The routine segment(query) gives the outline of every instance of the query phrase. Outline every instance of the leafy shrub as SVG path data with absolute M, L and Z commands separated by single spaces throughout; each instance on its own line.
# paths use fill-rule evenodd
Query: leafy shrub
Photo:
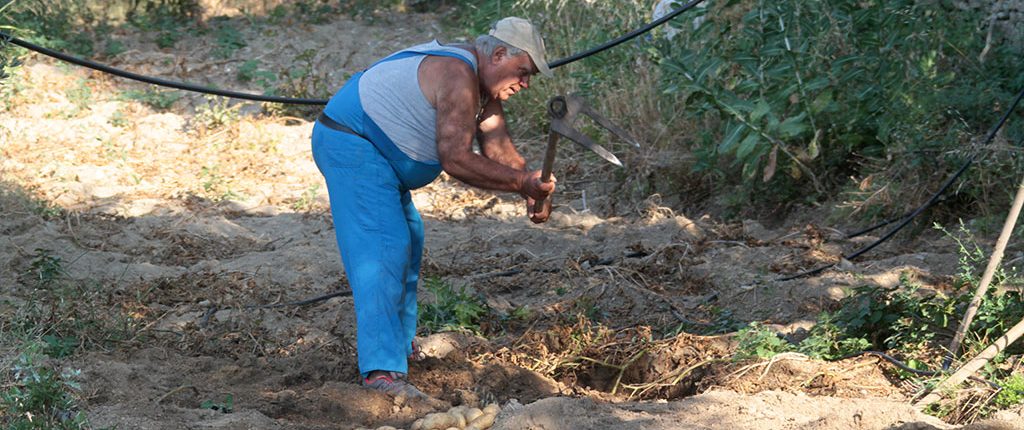
M 985 38 L 978 33 L 982 15 L 911 0 L 806 2 L 795 0 L 775 2 L 734 1 L 716 2 L 701 26 L 659 46 L 665 91 L 686 104 L 688 117 L 715 130 L 695 140 L 696 168 L 730 184 L 740 177 L 749 197 L 772 202 L 800 201 L 806 186 L 817 190 L 811 198 L 822 198 L 852 176 L 866 177 L 883 169 L 892 181 L 862 181 L 851 197 L 865 200 L 898 179 L 917 182 L 948 171 L 951 164 L 959 163 L 960 146 L 992 125 L 998 116 L 993 107 L 1008 101 L 1024 81 L 1009 60 L 1017 57 L 1003 50 L 983 62 L 974 53 L 981 52 Z M 890 195 L 921 192 L 912 186 L 891 191 Z M 897 206 L 900 199 L 892 198 L 869 203 Z
M 88 2 L 84 0 L 74 0 L 55 2 L 40 0 L 26 0 L 12 2 L 6 6 L 4 19 L 16 24 L 19 30 L 19 34 L 29 41 L 49 48 L 88 57 L 94 53 L 94 43 L 88 30 L 95 22 L 95 15 L 88 6 Z

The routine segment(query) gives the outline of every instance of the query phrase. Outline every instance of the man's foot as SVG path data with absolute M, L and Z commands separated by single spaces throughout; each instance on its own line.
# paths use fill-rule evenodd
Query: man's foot
M 414 398 L 426 399 L 430 397 L 418 389 L 406 380 L 406 375 L 395 372 L 373 371 L 364 379 L 361 385 L 378 390 L 395 397 Z

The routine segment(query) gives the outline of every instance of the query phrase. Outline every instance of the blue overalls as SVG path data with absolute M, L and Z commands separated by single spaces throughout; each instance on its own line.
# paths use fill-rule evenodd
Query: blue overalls
M 352 77 L 330 101 L 312 131 L 312 155 L 326 181 L 337 242 L 353 295 L 357 322 L 358 365 L 363 376 L 374 370 L 408 373 L 408 357 L 417 326 L 417 289 L 424 241 L 423 222 L 412 201 L 410 190 L 424 186 L 435 180 L 442 170 L 440 164 L 416 161 L 403 153 L 364 111 L 359 92 L 359 81 L 365 71 Z M 405 50 L 390 56 L 373 65 L 413 56 L 437 55 L 458 58 L 475 67 L 468 59 L 447 51 L 413 51 Z

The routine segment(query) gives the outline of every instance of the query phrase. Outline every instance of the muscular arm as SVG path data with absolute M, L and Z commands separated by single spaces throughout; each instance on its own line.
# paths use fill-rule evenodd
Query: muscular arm
M 477 137 L 482 153 L 487 158 L 518 170 L 525 170 L 525 161 L 514 146 L 507 129 L 502 104 L 497 100 L 490 100 L 483 108 L 477 132 Z
M 438 153 L 443 169 L 453 177 L 470 185 L 490 190 L 516 192 L 524 196 L 536 199 L 543 199 L 550 193 L 551 187 L 542 185 L 537 174 L 521 170 L 525 164 L 516 152 L 519 161 L 511 160 L 513 164 L 520 163 L 515 168 L 501 161 L 510 162 L 508 157 L 500 161 L 472 152 L 474 132 L 477 128 L 475 111 L 479 98 L 477 78 L 473 70 L 457 60 L 433 57 L 425 61 L 426 72 L 443 78 L 433 79 L 434 85 L 428 96 L 433 99 L 437 114 L 437 135 Z M 484 149 L 494 154 L 507 154 L 501 149 Z M 511 140 L 506 143 L 511 147 Z

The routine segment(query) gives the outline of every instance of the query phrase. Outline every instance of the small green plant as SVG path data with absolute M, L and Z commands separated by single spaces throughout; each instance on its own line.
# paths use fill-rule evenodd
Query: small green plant
M 239 194 L 235 193 L 231 188 L 229 181 L 219 173 L 219 166 L 215 165 L 213 166 L 203 166 L 200 171 L 199 178 L 205 196 L 210 199 L 217 202 L 231 199 L 238 198 Z
M 129 122 L 126 117 L 122 110 L 117 110 L 112 113 L 110 118 L 108 119 L 108 123 L 115 127 L 123 128 L 128 126 Z
M 738 345 L 734 357 L 736 359 L 743 359 L 758 358 L 765 359 L 770 358 L 780 353 L 793 351 L 795 348 L 784 339 L 768 328 L 757 322 L 751 322 L 747 327 L 740 330 L 737 334 Z
M 179 41 L 181 37 L 181 33 L 172 31 L 162 31 L 155 37 L 154 42 L 158 47 L 162 49 L 166 49 L 173 48 L 175 44 Z
M 518 306 L 511 310 L 508 315 L 508 319 L 518 320 L 522 321 L 526 321 L 531 320 L 534 313 L 529 307 L 524 305 L 525 306 Z
M 3 5 L 5 22 L 16 22 L 26 40 L 52 49 L 90 58 L 94 53 L 94 42 L 89 31 L 83 31 L 86 23 L 91 23 L 95 16 L 82 1 L 63 1 L 59 2 L 39 1 L 5 1 Z
M 103 139 L 98 137 L 95 139 L 99 141 L 103 150 L 103 155 L 105 159 L 113 161 L 116 160 L 127 161 L 128 156 L 128 152 L 126 148 L 122 146 L 119 146 L 110 138 Z
M 248 60 L 240 66 L 237 75 L 237 79 L 242 82 L 252 82 L 258 85 L 263 89 L 265 93 L 271 92 L 278 77 L 272 72 L 261 69 L 259 61 L 255 60 Z
M 195 119 L 198 123 L 209 129 L 213 129 L 230 124 L 238 120 L 241 104 L 236 104 L 232 105 L 230 99 L 224 97 L 212 96 L 205 96 L 207 103 L 198 107 Z
M 63 260 L 58 256 L 54 256 L 50 250 L 37 248 L 33 256 L 26 278 L 30 279 L 36 285 L 42 287 L 47 287 L 55 285 L 66 276 Z
M 320 185 L 318 184 L 311 185 L 304 191 L 299 199 L 291 205 L 292 209 L 296 211 L 311 211 L 316 204 L 316 197 L 317 197 Z
M 419 325 L 429 332 L 454 331 L 464 330 L 476 333 L 480 331 L 480 322 L 489 312 L 487 305 L 480 299 L 466 292 L 464 288 L 458 289 L 438 278 L 429 278 L 424 281 L 424 288 L 435 296 L 433 301 L 422 306 L 419 313 Z
M 960 220 L 955 232 L 951 232 L 937 222 L 933 224 L 933 228 L 940 231 L 957 244 L 958 259 L 958 274 L 956 280 L 957 289 L 974 288 L 980 281 L 979 268 L 987 264 L 988 258 L 985 252 L 979 245 L 974 233 Z M 996 272 L 994 278 L 994 285 L 999 285 L 1008 278 L 1004 268 L 1000 267 Z
M 16 96 L 26 88 L 25 82 L 20 73 L 20 61 L 13 58 L 9 58 L 5 52 L 8 48 L 0 46 L 0 110 L 7 111 L 14 107 Z
M 76 395 L 80 388 L 76 379 L 80 377 L 80 371 L 74 370 L 61 372 L 45 364 L 39 363 L 38 346 L 32 344 L 21 354 L 14 365 L 9 369 L 5 369 L 7 374 L 4 378 L 3 390 L 0 394 L 0 421 L 4 422 L 5 428 L 14 430 L 29 429 L 76 429 L 87 428 L 88 424 L 84 414 L 78 411 Z
M 996 407 L 1000 409 L 1006 409 L 1024 403 L 1024 375 L 1018 374 L 1014 374 L 1000 382 L 1002 387 L 993 402 Z
M 231 57 L 236 50 L 247 46 L 241 33 L 236 28 L 225 21 L 220 21 L 215 28 L 216 47 L 213 51 L 214 55 L 218 58 L 226 59 Z
M 90 106 L 93 102 L 93 94 L 85 79 L 80 79 L 74 87 L 65 91 L 67 99 L 77 108 L 73 112 L 69 112 L 69 115 L 73 116 L 84 111 L 88 111 Z
M 148 88 L 144 90 L 129 90 L 122 92 L 119 98 L 121 100 L 132 100 L 137 101 L 159 111 L 164 111 L 168 109 L 177 101 L 183 97 L 180 92 L 171 90 L 171 91 Z
M 153 40 L 158 47 L 164 49 L 173 47 L 187 33 L 181 29 L 189 24 L 188 16 L 194 13 L 198 6 L 189 1 L 157 2 L 142 1 L 144 2 L 134 2 L 134 5 L 127 15 L 128 21 L 137 28 L 144 31 L 157 32 Z M 142 10 L 138 10 L 139 6 L 143 6 Z
M 53 335 L 44 335 L 41 340 L 44 344 L 43 353 L 50 357 L 57 359 L 67 357 L 73 354 L 80 344 L 80 340 L 74 336 L 64 337 Z
M 123 42 L 116 40 L 108 39 L 104 45 L 103 55 L 106 57 L 114 57 L 127 51 L 127 49 Z
M 322 97 L 337 89 L 329 86 L 329 82 L 325 73 L 315 62 L 317 51 L 312 49 L 308 49 L 296 55 L 291 62 L 292 66 L 278 77 L 276 87 L 268 93 L 284 96 L 303 98 L 314 97 Z M 318 108 L 300 105 L 264 104 L 264 109 L 272 115 L 306 117 L 311 116 L 320 109 Z
M 225 413 L 229 413 L 233 412 L 233 394 L 227 394 L 223 401 L 206 400 L 201 403 L 200 408 L 204 409 L 208 409 Z
M 797 347 L 798 351 L 814 358 L 830 360 L 836 359 L 851 353 L 867 350 L 871 348 L 871 343 L 864 337 L 852 336 L 845 332 L 843 327 L 837 324 L 835 314 L 823 313 L 819 318 L 816 324 L 810 331 L 809 335 Z

